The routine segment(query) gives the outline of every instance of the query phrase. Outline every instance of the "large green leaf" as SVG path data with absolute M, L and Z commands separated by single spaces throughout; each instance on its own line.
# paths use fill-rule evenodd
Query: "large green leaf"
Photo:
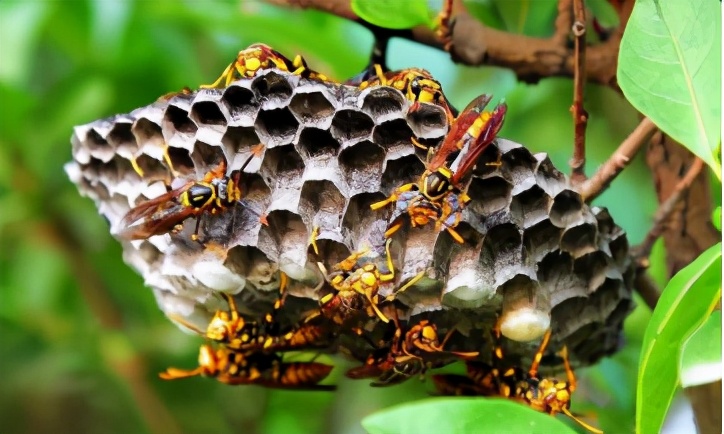
M 681 343 L 707 318 L 721 295 L 721 242 L 706 251 L 690 264 L 673 277 L 662 294 L 653 313 L 645 334 L 640 362 L 637 393 L 636 433 L 659 433 L 676 389 L 679 383 L 677 374 L 678 354 Z
M 555 418 L 510 401 L 502 399 L 458 398 L 435 398 L 396 406 L 373 414 L 362 420 L 363 427 L 371 434 L 409 434 L 438 432 L 448 434 L 482 432 L 488 434 L 520 432 L 531 433 L 576 433 L 571 428 Z
M 393 29 L 406 29 L 421 25 L 425 25 L 432 26 L 433 22 L 427 4 L 427 0 L 351 0 L 351 9 L 361 18 L 370 23 L 381 27 Z
M 707 163 L 720 178 L 721 167 L 720 153 L 721 79 L 721 3 L 714 0 L 686 1 L 637 0 L 625 31 L 620 48 L 618 68 L 618 82 L 627 99 L 666 133 L 681 143 Z
M 682 344 L 679 360 L 679 375 L 682 386 L 687 387 L 696 386 L 721 380 L 722 376 L 721 362 L 722 358 L 722 324 L 721 311 L 716 311 Z

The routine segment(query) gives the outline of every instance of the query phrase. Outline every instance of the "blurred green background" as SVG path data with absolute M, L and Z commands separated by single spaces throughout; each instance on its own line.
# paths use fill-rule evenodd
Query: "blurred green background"
M 100 0 L 56 1 L 0 1 L 0 371 L 0 430 L 5 433 L 176 433 L 180 432 L 313 433 L 361 433 L 360 418 L 395 403 L 429 396 L 431 385 L 413 380 L 399 387 L 370 389 L 365 381 L 351 382 L 336 374 L 340 389 L 335 394 L 270 391 L 256 387 L 229 387 L 204 378 L 173 382 L 161 382 L 156 374 L 168 366 L 194 367 L 201 338 L 183 334 L 159 312 L 151 291 L 122 261 L 120 249 L 91 201 L 80 197 L 62 169 L 70 157 L 70 138 L 73 126 L 149 104 L 164 93 L 213 81 L 241 49 L 255 42 L 264 42 L 289 56 L 302 53 L 312 67 L 338 79 L 348 78 L 364 68 L 373 39 L 368 31 L 353 23 L 317 12 L 284 9 L 255 1 Z M 506 99 L 510 109 L 502 136 L 521 142 L 537 152 L 546 152 L 565 173 L 572 149 L 571 80 L 550 79 L 535 85 L 519 84 L 511 72 L 494 68 L 471 68 L 454 65 L 445 53 L 396 39 L 390 45 L 389 64 L 394 69 L 411 66 L 429 69 L 441 82 L 451 102 L 459 108 L 484 91 Z M 585 414 L 598 413 L 597 425 L 612 432 L 632 431 L 634 413 L 636 365 L 648 309 L 640 308 L 627 320 L 625 346 L 619 354 L 579 373 L 582 385 L 574 398 L 574 408 Z M 585 103 L 591 117 L 588 130 L 588 174 L 596 169 L 637 123 L 636 114 L 619 94 L 589 84 Z M 596 203 L 608 207 L 633 244 L 643 239 L 656 206 L 652 183 L 640 156 Z M 556 0 L 517 2 L 491 0 L 474 4 L 474 12 L 492 26 L 537 36 L 550 35 Z M 664 283 L 662 252 L 657 247 L 652 269 L 659 283 Z

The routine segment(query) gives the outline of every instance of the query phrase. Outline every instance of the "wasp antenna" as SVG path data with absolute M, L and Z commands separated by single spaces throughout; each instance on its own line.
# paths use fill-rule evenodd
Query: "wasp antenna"
M 206 334 L 202 331 L 195 325 L 179 315 L 175 314 L 170 314 L 166 316 L 171 320 L 191 330 L 200 335 L 204 335 Z
M 201 367 L 191 370 L 184 370 L 176 368 L 169 368 L 164 372 L 159 373 L 159 378 L 166 380 L 171 380 L 196 376 L 201 375 L 203 371 Z

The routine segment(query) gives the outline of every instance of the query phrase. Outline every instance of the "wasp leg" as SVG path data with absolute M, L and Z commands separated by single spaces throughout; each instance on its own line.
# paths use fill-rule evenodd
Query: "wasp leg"
M 317 243 L 317 238 L 319 234 L 319 230 L 320 228 L 318 226 L 314 226 L 314 227 L 311 233 L 308 241 L 308 245 L 312 245 L 315 255 L 319 256 L 319 251 Z
M 550 340 L 551 334 L 550 328 L 545 334 L 542 339 L 540 346 L 535 355 L 529 371 L 529 376 L 532 377 L 537 378 L 538 369 L 542 358 L 546 348 Z
M 200 85 L 200 89 L 213 89 L 222 87 L 221 84 L 223 82 L 228 82 L 228 78 L 233 75 L 232 70 L 235 66 L 236 61 L 233 63 L 229 64 L 216 81 L 211 84 L 205 85 Z

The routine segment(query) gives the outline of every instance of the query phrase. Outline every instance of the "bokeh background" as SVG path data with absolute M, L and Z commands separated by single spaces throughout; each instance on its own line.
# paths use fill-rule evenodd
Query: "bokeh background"
M 265 42 L 290 57 L 301 52 L 313 68 L 341 80 L 357 74 L 366 64 L 374 38 L 359 25 L 318 12 L 284 9 L 256 1 L 101 0 L 53 1 L 0 1 L 0 326 L 0 431 L 7 433 L 234 433 L 363 433 L 359 420 L 376 410 L 401 402 L 429 397 L 432 385 L 414 380 L 393 388 L 377 389 L 343 378 L 339 369 L 334 373 L 340 389 L 335 393 L 271 391 L 256 387 L 230 387 L 202 378 L 166 383 L 156 376 L 168 366 L 194 367 L 201 338 L 184 334 L 160 314 L 152 294 L 133 271 L 122 262 L 121 251 L 89 199 L 81 198 L 66 176 L 62 165 L 70 159 L 70 138 L 73 126 L 149 104 L 161 94 L 214 81 L 239 50 L 255 42 Z M 460 109 L 483 91 L 507 100 L 509 112 L 502 136 L 524 143 L 536 152 L 546 152 L 565 173 L 572 150 L 571 79 L 555 78 L 533 85 L 518 83 L 512 72 L 497 68 L 471 68 L 454 65 L 445 53 L 402 40 L 392 40 L 388 62 L 392 69 L 414 66 L 429 69 L 442 84 L 450 101 Z M 575 397 L 574 409 L 583 414 L 597 413 L 595 423 L 611 432 L 630 432 L 633 427 L 636 371 L 641 338 L 650 312 L 641 306 L 628 318 L 621 352 L 594 367 L 580 370 L 581 386 Z M 635 113 L 620 94 L 589 84 L 585 103 L 590 116 L 588 131 L 588 174 L 595 170 L 638 122 Z M 596 203 L 609 208 L 616 221 L 628 231 L 632 245 L 643 239 L 656 206 L 652 181 L 640 156 Z M 490 26 L 536 36 L 551 35 L 556 0 L 523 1 L 491 0 L 472 3 L 471 8 Z M 656 247 L 652 270 L 659 283 L 664 283 L 661 248 Z

